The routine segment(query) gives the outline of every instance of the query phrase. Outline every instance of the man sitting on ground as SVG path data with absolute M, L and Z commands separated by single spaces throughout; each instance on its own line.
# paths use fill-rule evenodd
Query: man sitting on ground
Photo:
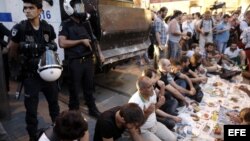
M 155 92 L 153 88 L 153 82 L 148 77 L 144 76 L 140 76 L 137 81 L 136 85 L 138 91 L 130 98 L 129 103 L 137 103 L 139 106 L 144 112 L 145 120 L 146 118 L 145 122 L 141 127 L 141 135 L 143 139 L 143 141 L 176 141 L 177 139 L 175 135 L 165 126 L 161 123 L 157 121 L 156 116 L 156 111 L 160 112 L 158 113 L 159 115 L 162 111 L 158 109 L 165 101 L 165 99 L 161 96 L 157 103 L 157 97 Z
M 85 121 L 80 111 L 72 110 L 68 111 L 63 111 L 56 119 L 55 126 L 46 130 L 39 139 L 38 141 L 76 141 L 74 140 L 83 141 L 89 141 L 89 137 L 88 126 L 87 122 Z
M 175 96 L 177 99 L 182 101 L 183 102 L 179 105 L 182 106 L 183 104 L 188 105 L 188 104 L 185 99 L 184 101 L 183 95 L 188 95 L 192 96 L 196 94 L 196 90 L 195 90 L 191 81 L 185 74 L 180 73 L 180 72 L 173 75 L 171 74 L 172 70 L 171 62 L 167 59 L 160 59 L 159 64 L 158 62 L 159 68 L 159 72 L 160 70 L 162 77 L 161 75 L 161 79 L 165 84 L 169 84 L 168 83 L 172 86 L 178 91 L 178 95 L 175 95 Z M 187 84 L 186 84 L 187 82 L 190 89 L 191 90 L 187 90 L 186 88 Z M 175 78 L 180 78 L 176 83 Z M 176 92 L 175 94 L 177 94 Z
M 179 62 L 178 60 L 175 64 L 175 66 L 179 72 L 180 71 L 182 73 L 187 75 L 193 83 L 206 83 L 207 81 L 207 77 L 203 76 L 199 76 L 196 72 L 192 71 L 189 67 L 190 66 L 190 62 L 189 57 L 185 56 L 182 56 Z
M 233 61 L 234 62 L 243 67 L 244 70 L 245 68 L 244 69 L 246 59 L 246 55 L 244 51 L 244 50 L 238 48 L 237 44 L 234 42 L 232 42 L 230 46 L 231 47 L 226 48 L 224 53 L 225 57 L 224 58 L 231 62 Z
M 157 121 L 161 122 L 171 130 L 176 126 L 174 125 L 178 122 L 181 122 L 182 119 L 179 117 L 177 117 L 178 113 L 176 112 L 178 104 L 178 101 L 169 93 L 164 90 L 169 88 L 167 87 L 171 87 L 171 85 L 169 84 L 165 86 L 164 82 L 158 79 L 160 78 L 157 75 L 157 71 L 151 68 L 149 68 L 144 70 L 142 76 L 146 76 L 150 78 L 154 84 L 154 89 L 158 96 L 162 95 L 165 96 L 166 101 L 165 102 L 160 108 L 165 114 L 162 115 L 164 116 L 159 116 L 157 113 Z
M 94 141 L 116 141 L 120 139 L 125 130 L 127 130 L 130 134 L 133 141 L 143 141 L 139 133 L 140 132 L 139 130 L 140 126 L 144 123 L 144 117 L 142 109 L 136 104 L 134 103 L 130 103 L 122 106 L 115 107 L 106 111 L 101 114 L 97 121 L 95 128 Z

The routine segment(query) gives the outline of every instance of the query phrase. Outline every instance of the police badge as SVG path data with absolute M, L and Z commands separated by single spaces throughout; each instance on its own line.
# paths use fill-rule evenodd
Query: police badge
M 13 30 L 12 28 L 12 35 L 13 37 L 16 36 L 16 35 L 18 31 L 18 30 L 14 28 Z
M 49 42 L 49 35 L 48 34 L 44 34 L 44 38 L 46 42 Z

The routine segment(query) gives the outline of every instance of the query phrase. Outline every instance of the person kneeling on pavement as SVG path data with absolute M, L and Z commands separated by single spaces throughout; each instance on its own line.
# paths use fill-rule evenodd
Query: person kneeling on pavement
M 51 127 L 44 131 L 44 132 L 38 140 L 39 141 L 89 141 L 89 138 L 88 125 L 86 121 L 82 115 L 80 111 L 75 110 L 71 110 L 69 111 L 63 111 L 56 119 L 55 126 L 53 127 Z

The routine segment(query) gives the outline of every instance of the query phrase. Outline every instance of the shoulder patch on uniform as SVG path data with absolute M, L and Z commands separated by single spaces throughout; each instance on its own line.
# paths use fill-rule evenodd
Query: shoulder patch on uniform
M 44 34 L 44 38 L 46 42 L 49 42 L 49 35 L 48 34 Z
M 61 32 L 63 27 L 61 26 L 63 25 L 59 26 L 59 32 Z
M 13 30 L 12 28 L 12 33 L 11 31 L 12 36 L 16 36 L 16 35 L 18 31 L 18 30 L 14 28 Z

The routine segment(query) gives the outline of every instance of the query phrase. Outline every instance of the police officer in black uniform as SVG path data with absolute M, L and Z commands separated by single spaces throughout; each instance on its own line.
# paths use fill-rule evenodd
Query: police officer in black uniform
M 67 0 L 63 2 L 66 7 L 66 12 L 70 17 L 70 18 L 62 22 L 59 31 L 59 46 L 64 49 L 65 59 L 68 60 L 69 76 L 69 90 L 70 94 L 69 99 L 69 110 L 79 110 L 79 97 L 80 89 L 83 88 L 83 92 L 85 100 L 89 110 L 89 115 L 96 117 L 100 116 L 100 113 L 96 106 L 94 96 L 93 98 L 94 84 L 94 65 L 92 55 L 93 57 L 92 47 L 91 49 L 90 40 L 91 38 L 86 28 L 82 23 L 86 18 L 86 14 L 84 10 L 84 6 L 81 0 Z M 68 8 L 75 9 L 71 14 Z M 82 83 L 83 80 L 83 85 Z
M 0 24 L 0 46 L 2 50 L 2 54 L 4 67 L 5 75 L 6 86 L 6 90 L 9 91 L 9 80 L 10 74 L 8 60 L 8 48 L 5 46 L 7 46 L 7 42 L 4 39 L 5 36 L 9 37 L 10 36 L 10 32 L 9 29 L 7 29 L 1 22 Z
M 37 111 L 39 99 L 39 92 L 42 91 L 48 103 L 49 107 L 49 113 L 53 122 L 55 122 L 56 117 L 59 115 L 58 94 L 58 87 L 56 81 L 50 82 L 44 81 L 37 72 L 39 59 L 45 50 L 45 46 L 49 46 L 49 49 L 56 50 L 56 46 L 53 41 L 56 37 L 53 27 L 39 17 L 42 11 L 42 0 L 23 0 L 23 11 L 27 18 L 27 19 L 14 26 L 11 31 L 11 39 L 7 47 L 10 49 L 10 57 L 22 56 L 23 68 L 23 81 L 25 96 L 24 102 L 26 110 L 26 118 L 25 118 L 27 126 L 26 128 L 30 137 L 30 141 L 36 140 L 36 136 L 38 123 L 37 116 Z

